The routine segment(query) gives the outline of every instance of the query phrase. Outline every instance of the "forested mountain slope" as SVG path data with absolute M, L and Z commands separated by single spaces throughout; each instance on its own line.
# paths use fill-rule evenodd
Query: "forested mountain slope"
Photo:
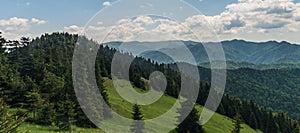
M 6 71 L 1 71 L 1 78 L 5 80 L 0 80 L 1 96 L 7 95 L 11 99 L 7 101 L 12 107 L 26 109 L 34 114 L 28 118 L 26 122 L 42 125 L 54 125 L 61 130 L 71 130 L 73 125 L 84 127 L 96 127 L 90 122 L 82 111 L 75 95 L 72 80 L 72 57 L 78 36 L 65 33 L 54 33 L 52 34 L 47 34 L 35 39 L 27 46 L 13 49 L 10 53 L 2 53 L 1 57 L 4 60 L 0 62 L 7 65 L 1 66 L 1 70 L 8 70 Z M 217 112 L 233 119 L 237 114 L 241 114 L 241 119 L 253 129 L 258 129 L 264 132 L 270 133 L 283 132 L 292 132 L 298 130 L 298 123 L 287 116 L 283 113 L 276 113 L 256 105 L 253 102 L 243 101 L 228 95 L 224 95 Z M 148 90 L 143 79 L 147 79 L 152 72 L 157 71 L 161 71 L 166 75 L 168 84 L 164 93 L 170 98 L 177 98 L 180 91 L 180 73 L 176 71 L 176 67 L 170 65 L 153 63 L 152 61 L 141 58 L 136 58 L 132 64 L 129 73 L 131 83 L 139 89 Z M 115 99 L 109 92 L 108 87 L 103 77 L 110 77 L 111 61 L 114 54 L 119 52 L 122 56 L 129 57 L 132 55 L 121 53 L 114 49 L 108 47 L 100 46 L 97 57 L 95 68 L 96 81 L 100 92 L 106 100 L 112 106 L 119 106 L 108 99 Z M 197 100 L 197 104 L 204 105 L 211 85 L 208 83 L 200 83 L 199 96 Z M 81 47 L 91 50 L 95 50 L 93 46 L 98 44 L 83 37 L 80 38 L 88 44 Z M 99 111 L 103 114 L 93 116 L 101 120 L 110 119 L 105 117 L 104 113 L 110 113 L 102 107 L 92 111 Z M 192 78 L 187 76 L 182 78 L 190 78 L 190 82 L 194 82 Z M 209 78 L 209 74 L 201 77 Z M 89 88 L 82 87 L 88 90 Z

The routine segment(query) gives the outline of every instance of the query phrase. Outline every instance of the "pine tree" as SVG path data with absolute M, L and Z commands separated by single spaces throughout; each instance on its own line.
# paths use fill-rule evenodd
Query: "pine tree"
M 6 40 L 2 37 L 2 33 L 0 31 L 0 54 L 2 54 L 5 50 L 3 47 L 6 42 Z
M 143 116 L 141 112 L 140 107 L 136 104 L 134 104 L 133 108 L 133 112 L 132 116 L 133 115 L 132 119 L 135 120 L 132 124 L 131 127 L 131 131 L 134 133 L 142 133 L 146 132 L 144 130 L 144 123 L 142 122 L 137 122 L 143 120 Z
M 39 93 L 38 89 L 34 88 L 32 91 L 28 92 L 26 96 L 27 98 L 27 107 L 29 111 L 33 112 L 33 120 L 36 121 L 37 119 L 36 115 L 39 110 L 43 107 L 44 100 L 41 96 L 40 91 Z
M 21 37 L 20 42 L 21 47 L 28 46 L 30 42 L 30 39 L 27 37 Z
M 54 104 L 52 103 L 48 103 L 50 102 L 45 101 L 39 112 L 37 114 L 37 123 L 43 125 L 52 125 L 54 123 L 56 110 L 54 108 Z
M 176 127 L 177 132 L 182 133 L 203 133 L 204 131 L 199 123 L 199 119 L 200 117 L 197 110 L 193 107 L 193 108 L 189 114 L 188 114 L 186 118 L 182 118 L 184 117 L 183 115 L 189 110 L 186 110 L 186 107 L 189 106 L 194 106 L 195 105 L 193 103 L 188 100 L 181 104 L 182 107 L 179 109 L 178 110 L 179 115 L 178 120 L 179 123 L 181 119 L 182 120 L 184 120 L 178 125 L 177 129 Z
M 11 114 L 8 113 L 9 108 L 10 107 L 6 105 L 5 101 L 1 98 L 0 99 L 0 132 L 3 133 L 8 133 L 17 132 L 17 128 L 25 121 L 26 117 L 27 114 L 23 111 L 19 110 L 18 112 Z
M 102 104 L 103 110 L 103 117 L 104 119 L 111 118 L 112 116 L 111 110 L 110 107 L 111 107 L 110 104 L 108 94 L 106 89 L 103 84 L 104 82 L 104 81 L 101 75 L 100 64 L 98 63 L 96 63 L 96 69 L 95 71 L 97 84 L 101 95 L 103 99 L 106 103 L 108 105 L 107 107 L 104 103 Z
M 273 116 L 272 112 L 269 112 L 268 115 L 268 121 L 266 131 L 268 133 L 275 133 L 279 132 L 278 127 L 278 126 L 275 121 Z
M 299 117 L 297 122 L 296 123 L 296 127 L 297 125 L 296 131 L 297 131 L 299 131 L 295 133 L 300 133 L 300 117 Z M 297 130 L 297 129 L 298 129 L 299 130 Z
M 257 119 L 256 118 L 253 112 L 252 111 L 249 117 L 249 124 L 253 129 L 257 129 L 258 127 Z
M 242 118 L 240 114 L 238 113 L 237 113 L 233 120 L 234 126 L 234 130 L 233 128 L 232 133 L 240 133 L 240 132 L 242 128 L 241 123 L 242 125 Z
M 75 121 L 75 119 L 74 119 L 76 115 L 75 108 L 75 103 L 69 99 L 69 97 L 70 96 L 66 95 L 66 99 L 65 100 L 58 103 L 58 107 L 59 107 L 56 113 L 55 122 L 56 120 L 56 125 L 58 126 L 60 130 L 67 131 L 72 131 L 72 125 Z

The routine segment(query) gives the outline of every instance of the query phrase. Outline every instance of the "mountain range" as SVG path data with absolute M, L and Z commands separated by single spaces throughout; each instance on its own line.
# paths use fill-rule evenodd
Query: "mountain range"
M 221 45 L 224 51 L 226 60 L 230 70 L 231 69 L 245 67 L 249 68 L 266 69 L 278 68 L 282 67 L 287 68 L 292 68 L 299 67 L 300 57 L 300 45 L 290 43 L 285 41 L 279 42 L 275 41 L 261 42 L 252 42 L 241 40 L 232 40 L 230 41 L 223 41 L 219 43 L 213 42 L 208 42 L 204 43 L 189 41 L 172 41 L 150 42 L 115 42 L 105 43 L 110 47 L 115 48 L 121 51 L 129 53 L 149 59 L 151 59 L 159 63 L 174 63 L 173 58 L 180 57 L 184 62 L 205 67 L 209 67 L 209 59 L 205 48 L 212 46 Z M 192 62 L 189 56 L 180 53 L 184 47 L 188 48 L 194 57 L 197 62 Z M 163 53 L 172 53 L 173 56 L 172 58 Z M 138 53 L 146 49 L 153 49 L 150 51 L 146 51 L 142 53 Z M 217 50 L 212 52 L 218 52 Z

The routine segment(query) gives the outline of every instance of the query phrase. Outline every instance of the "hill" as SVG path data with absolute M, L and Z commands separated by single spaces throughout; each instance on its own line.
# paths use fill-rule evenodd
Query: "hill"
M 131 58 L 132 55 L 102 46 L 97 49 L 98 44 L 84 37 L 80 37 L 81 39 L 80 43 L 76 42 L 79 36 L 66 33 L 43 34 L 40 38 L 35 39 L 24 47 L 17 47 L 9 53 L 5 53 L 0 56 L 2 60 L 0 68 L 7 71 L 1 71 L 0 87 L 2 96 L 6 95 L 11 99 L 6 102 L 12 107 L 25 109 L 33 113 L 26 122 L 42 125 L 49 126 L 53 125 L 61 131 L 71 131 L 73 126 L 88 128 L 96 127 L 89 120 L 82 111 L 77 99 L 74 90 L 73 83 L 79 80 L 90 82 L 77 77 L 81 75 L 92 79 L 95 75 L 99 91 L 107 102 L 111 102 L 112 107 L 115 106 L 116 110 L 121 109 L 120 114 L 128 115 L 127 108 L 121 107 L 127 103 L 118 104 L 113 104 L 113 97 L 108 88 L 102 77 L 111 77 L 111 62 L 114 55 L 118 53 L 125 58 Z M 232 118 L 238 113 L 242 114 L 242 119 L 250 126 L 255 129 L 259 129 L 265 132 L 290 132 L 298 128 L 297 122 L 291 119 L 283 113 L 276 113 L 256 105 L 253 102 L 243 101 L 228 95 L 224 95 L 217 112 L 226 116 Z M 147 79 L 153 71 L 158 71 L 163 72 L 168 83 L 164 94 L 169 97 L 177 98 L 180 91 L 180 86 L 181 78 L 188 78 L 189 84 L 198 83 L 190 77 L 180 74 L 172 65 L 152 63 L 152 61 L 137 57 L 131 65 L 129 72 L 129 78 L 132 84 L 138 88 L 146 89 L 143 79 Z M 89 54 L 93 51 L 97 52 L 96 64 L 89 64 L 89 58 L 81 62 L 80 67 L 74 68 L 81 70 L 72 74 L 72 57 L 76 44 L 83 44 L 78 46 L 86 51 L 82 52 L 80 57 L 91 57 Z M 208 83 L 200 83 L 199 91 L 200 91 L 197 101 L 198 104 L 204 105 L 209 91 L 219 94 L 213 86 Z M 92 109 L 93 117 L 103 120 L 107 111 L 102 106 L 96 109 Z M 83 84 L 78 88 L 88 93 L 87 97 L 95 96 L 95 93 L 90 93 L 91 87 L 87 84 Z M 95 74 L 90 74 L 86 72 L 88 66 L 95 67 Z M 97 106 L 93 103 L 94 99 L 87 99 L 89 104 L 93 107 Z M 150 112 L 146 117 L 152 117 L 157 116 L 156 112 Z M 122 70 L 122 60 L 118 70 Z M 161 103 L 168 103 L 173 100 L 168 100 Z M 119 77 L 125 73 L 117 73 Z M 165 107 L 160 107 L 162 112 Z M 100 110 L 100 114 L 95 112 Z M 208 78 L 209 74 L 204 77 Z M 142 107 L 142 111 L 147 112 L 145 111 Z
M 263 64 L 257 64 L 245 62 L 238 62 L 230 61 L 226 61 L 226 69 L 228 70 L 232 70 L 242 68 L 247 68 L 259 70 L 276 69 L 287 69 L 300 68 L 300 63 L 281 63 Z M 198 66 L 210 69 L 211 67 L 211 63 L 207 62 L 206 63 L 202 63 L 198 64 Z M 214 61 L 213 63 L 216 64 L 217 67 L 218 61 Z
M 265 42 L 250 42 L 242 40 L 233 40 L 229 41 L 221 41 L 225 54 L 226 60 L 239 63 L 240 62 L 244 62 L 256 64 L 270 64 L 293 63 L 300 63 L 300 45 L 294 44 L 289 43 L 284 41 L 282 42 L 271 41 Z M 204 43 L 188 41 L 166 41 L 162 42 L 124 42 L 126 43 L 118 42 L 119 43 L 114 42 L 104 44 L 114 48 L 119 48 L 119 46 L 124 44 L 127 46 L 120 49 L 120 50 L 131 53 L 135 55 L 142 49 L 148 49 L 149 46 L 156 50 L 159 50 L 170 53 L 178 53 L 178 51 L 181 51 L 182 47 L 185 46 L 189 49 L 194 56 L 197 64 L 205 63 L 209 62 L 209 60 L 204 47 L 203 46 L 209 47 L 214 45 L 218 45 L 220 43 L 207 42 L 209 43 Z M 150 51 L 139 54 L 140 56 L 151 59 L 160 63 L 174 63 L 174 61 L 169 57 L 157 51 Z M 177 55 L 187 59 L 184 61 L 191 61 L 186 55 L 177 54 Z M 187 63 L 193 63 L 192 61 Z
M 131 118 L 132 108 L 133 104 L 130 103 L 122 99 L 116 91 L 113 85 L 112 80 L 105 78 L 104 86 L 106 87 L 109 94 L 110 103 L 112 104 L 112 109 L 122 116 L 129 118 Z M 171 107 L 172 107 L 176 100 L 175 98 L 164 95 L 160 99 L 160 100 L 155 103 L 148 106 L 143 106 L 141 107 L 143 115 L 144 115 L 145 119 L 149 119 L 154 118 L 160 115 L 161 115 Z M 232 119 L 222 115 L 216 113 L 208 123 L 203 126 L 204 130 L 208 133 L 222 132 L 223 133 L 230 133 L 233 128 L 233 121 Z M 56 127 L 42 126 L 27 123 L 23 125 L 18 129 L 24 132 L 30 131 L 33 132 L 38 132 L 45 133 L 56 132 L 54 131 L 58 129 Z M 252 129 L 252 128 L 245 124 L 242 124 L 243 129 L 240 131 L 243 133 L 257 133 L 257 131 Z M 101 133 L 102 131 L 100 130 L 74 127 L 74 131 L 79 132 L 87 132 L 85 131 L 93 132 L 97 132 Z M 196 105 L 197 110 L 200 112 L 202 111 L 203 107 L 199 105 Z M 163 125 L 163 121 L 162 123 L 153 123 L 153 126 L 159 127 L 159 126 Z M 136 90 L 137 91 L 141 93 L 146 92 L 139 88 L 135 88 Z M 170 118 L 170 119 L 174 120 L 176 119 L 174 118 Z M 119 129 L 120 133 L 123 129 Z M 160 132 L 158 131 L 152 131 L 155 132 Z

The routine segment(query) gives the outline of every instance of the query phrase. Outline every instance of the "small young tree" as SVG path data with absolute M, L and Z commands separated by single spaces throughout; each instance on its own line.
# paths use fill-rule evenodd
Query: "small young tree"
M 190 101 L 188 100 L 182 103 L 181 104 L 182 107 L 176 111 L 179 113 L 178 120 L 180 120 L 185 119 L 176 127 L 177 132 L 182 133 L 203 133 L 204 131 L 199 123 L 199 119 L 200 117 L 197 110 L 195 109 L 194 104 Z M 185 113 L 188 111 L 186 107 L 188 106 L 193 106 L 193 108 L 189 114 L 188 114 L 186 118 L 183 118 Z
M 54 108 L 54 104 L 52 103 L 48 103 L 50 102 L 45 101 L 43 105 L 37 114 L 37 123 L 43 125 L 52 125 L 55 119 L 55 116 L 56 112 Z
M 240 132 L 242 128 L 241 123 L 242 125 L 242 118 L 240 114 L 238 113 L 237 113 L 233 120 L 234 126 L 234 130 L 233 128 L 232 133 L 240 133 Z
M 134 121 L 131 126 L 131 131 L 134 133 L 142 133 L 146 132 L 144 130 L 144 123 L 142 122 L 138 122 L 138 120 L 143 120 L 143 116 L 140 110 L 140 108 L 136 103 L 133 107 L 133 117 L 132 117 Z
M 44 100 L 43 100 L 39 91 L 37 91 L 39 90 L 35 88 L 32 91 L 28 92 L 27 96 L 26 94 L 27 101 L 27 105 L 28 103 L 27 107 L 29 111 L 33 112 L 33 120 L 36 121 L 37 119 L 36 115 L 39 110 L 43 107 Z
M 67 131 L 72 131 L 72 125 L 75 121 L 76 112 L 75 111 L 75 106 L 76 106 L 74 102 L 70 100 L 68 95 L 67 94 L 66 99 L 67 100 L 59 102 L 58 105 L 59 107 L 57 112 L 56 113 L 56 118 L 55 116 L 56 121 L 56 125 L 58 126 L 60 130 Z
M 5 101 L 1 98 L 0 99 L 0 132 L 3 133 L 8 133 L 17 132 L 17 128 L 25 121 L 26 117 L 26 113 L 22 112 L 24 111 L 19 111 L 15 113 L 11 114 L 8 113 L 9 108 L 10 107 L 6 105 Z

